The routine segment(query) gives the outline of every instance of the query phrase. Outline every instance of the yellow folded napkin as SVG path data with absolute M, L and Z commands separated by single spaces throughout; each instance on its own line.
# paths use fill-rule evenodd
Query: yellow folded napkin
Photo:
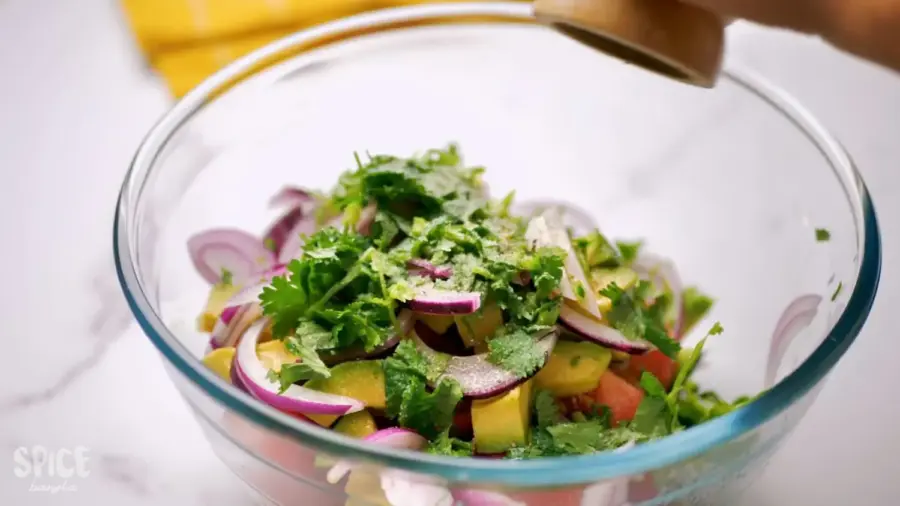
M 339 18 L 374 9 L 431 2 L 419 0 L 122 0 L 124 11 L 140 48 L 149 62 L 163 78 L 174 96 L 180 97 L 208 76 L 232 61 L 272 41 L 304 28 Z M 443 2 L 462 1 L 458 0 L 436 0 Z

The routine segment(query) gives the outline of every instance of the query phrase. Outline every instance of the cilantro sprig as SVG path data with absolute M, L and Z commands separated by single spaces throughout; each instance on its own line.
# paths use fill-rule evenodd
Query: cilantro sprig
M 413 430 L 431 440 L 439 437 L 451 427 L 456 406 L 463 397 L 462 389 L 454 379 L 442 378 L 432 391 L 428 392 L 427 385 L 428 379 L 434 379 L 436 372 L 429 362 L 417 349 L 413 341 L 402 341 L 392 356 L 384 360 L 386 403 L 386 415 L 391 418 L 395 418 L 401 426 Z
M 626 338 L 634 340 L 643 339 L 652 344 L 668 357 L 675 358 L 680 350 L 680 344 L 669 336 L 665 326 L 665 318 L 668 308 L 669 299 L 663 296 L 655 298 L 651 303 L 648 299 L 653 288 L 651 283 L 647 281 L 641 281 L 628 290 L 621 289 L 614 281 L 600 291 L 600 294 L 610 299 L 613 308 L 604 316 L 610 321 L 611 325 L 622 333 Z
M 628 426 L 610 427 L 608 412 L 576 415 L 569 419 L 563 415 L 558 403 L 548 391 L 541 390 L 536 393 L 534 403 L 534 423 L 529 444 L 511 449 L 506 456 L 513 459 L 522 459 L 585 454 L 615 449 L 633 441 L 644 440 L 645 436 Z
M 488 360 L 521 378 L 529 377 L 544 364 L 546 357 L 544 351 L 539 347 L 535 336 L 521 329 L 517 329 L 505 333 L 491 340 L 488 345 L 489 349 Z

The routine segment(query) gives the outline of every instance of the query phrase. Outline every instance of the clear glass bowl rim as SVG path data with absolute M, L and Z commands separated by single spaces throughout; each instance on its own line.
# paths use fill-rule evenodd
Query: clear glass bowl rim
M 532 6 L 519 2 L 428 4 L 382 9 L 332 21 L 282 38 L 236 61 L 210 77 L 184 97 L 151 129 L 139 148 L 126 175 L 117 203 L 113 231 L 113 248 L 118 279 L 128 303 L 140 326 L 166 360 L 198 387 L 227 408 L 275 432 L 293 438 L 304 445 L 332 455 L 372 461 L 391 467 L 435 475 L 454 481 L 490 483 L 527 487 L 578 484 L 649 471 L 694 457 L 749 432 L 784 411 L 818 384 L 846 352 L 866 321 L 876 295 L 881 269 L 881 241 L 877 217 L 867 189 L 845 149 L 797 100 L 750 71 L 728 61 L 721 77 L 757 96 L 796 126 L 818 149 L 842 184 L 855 216 L 860 263 L 855 286 L 844 310 L 826 337 L 806 361 L 764 395 L 743 408 L 692 429 L 636 447 L 626 452 L 521 461 L 449 458 L 367 445 L 290 417 L 240 392 L 201 365 L 166 327 L 159 315 L 155 312 L 138 276 L 135 251 L 134 210 L 158 155 L 174 133 L 222 89 L 256 71 L 259 64 L 285 52 L 317 40 L 335 40 L 383 29 L 404 28 L 411 21 L 434 22 L 456 19 L 488 19 L 504 23 L 533 23 Z

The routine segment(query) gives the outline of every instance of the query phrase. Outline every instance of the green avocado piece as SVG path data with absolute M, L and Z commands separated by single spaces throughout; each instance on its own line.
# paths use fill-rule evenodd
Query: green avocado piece
M 383 368 L 380 360 L 367 360 L 342 363 L 332 368 L 330 377 L 326 379 L 313 379 L 306 383 L 304 387 L 322 392 L 354 398 L 365 403 L 368 408 L 380 410 L 385 409 L 385 392 Z
M 601 377 L 606 371 L 612 358 L 612 351 L 596 344 L 584 341 L 575 342 L 569 341 L 558 341 L 547 363 L 534 378 L 535 387 L 540 390 L 547 390 L 556 397 L 565 397 L 583 394 L 590 392 L 597 388 Z
M 350 361 L 331 368 L 331 376 L 326 379 L 312 379 L 303 386 L 310 389 L 322 392 L 349 397 L 363 402 L 367 408 L 378 410 L 385 410 L 385 382 L 381 360 Z M 336 419 L 337 415 L 309 415 L 310 419 L 323 426 L 331 426 Z
M 359 412 L 349 414 L 342 417 L 334 427 L 334 431 L 341 433 L 354 438 L 362 439 L 375 433 L 378 429 L 374 419 L 367 409 Z
M 591 271 L 591 282 L 595 290 L 599 292 L 614 282 L 622 289 L 627 290 L 636 284 L 639 279 L 638 274 L 632 269 L 625 267 L 620 267 L 616 268 L 598 268 Z M 608 312 L 611 308 L 611 301 L 606 297 L 598 294 L 598 305 L 601 313 Z

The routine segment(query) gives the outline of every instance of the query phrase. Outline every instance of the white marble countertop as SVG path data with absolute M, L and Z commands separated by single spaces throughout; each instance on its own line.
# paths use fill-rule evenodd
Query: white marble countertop
M 125 168 L 141 136 L 170 103 L 165 92 L 142 65 L 113 0 L 0 0 L 0 161 L 6 181 L 0 188 L 0 236 L 8 239 L 0 276 L 12 291 L 0 309 L 6 343 L 13 344 L 0 357 L 0 462 L 0 505 L 160 504 L 237 506 L 251 503 L 243 488 L 210 451 L 186 407 L 164 373 L 154 348 L 134 325 L 122 301 L 111 262 L 112 205 Z M 883 225 L 885 261 L 882 289 L 873 314 L 858 341 L 837 368 L 808 417 L 741 504 L 763 506 L 794 504 L 843 505 L 855 501 L 868 506 L 891 504 L 900 491 L 892 464 L 900 453 L 900 439 L 895 428 L 900 412 L 894 395 L 900 372 L 890 364 L 900 351 L 890 306 L 900 295 L 900 206 L 900 77 L 832 51 L 819 41 L 743 26 L 732 27 L 731 52 L 798 96 L 846 143 L 869 184 Z M 11 470 L 15 448 L 38 445 L 51 449 L 87 447 L 89 476 L 70 479 L 64 491 L 30 491 L 32 479 L 16 477 Z

